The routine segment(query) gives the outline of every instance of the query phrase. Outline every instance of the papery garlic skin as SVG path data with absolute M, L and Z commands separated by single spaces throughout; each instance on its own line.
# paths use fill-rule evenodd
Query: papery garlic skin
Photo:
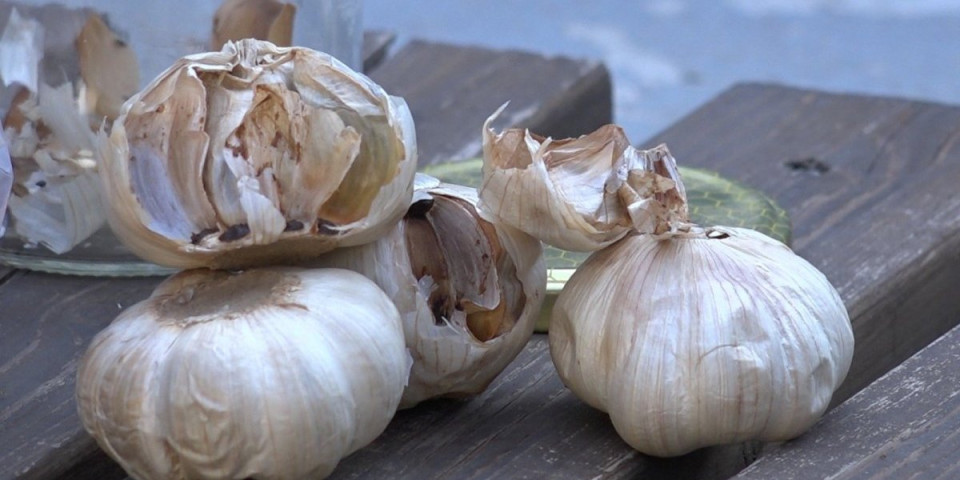
M 135 254 L 159 264 L 178 268 L 207 267 L 223 268 L 298 262 L 338 247 L 368 243 L 388 231 L 402 215 L 411 195 L 416 162 L 416 143 L 412 117 L 403 99 L 389 96 L 380 86 L 326 54 L 299 47 L 281 48 L 264 41 L 245 40 L 226 44 L 221 52 L 191 55 L 181 59 L 125 104 L 124 114 L 99 141 L 108 220 L 115 233 Z
M 181 272 L 162 283 L 148 299 L 129 308 L 95 338 L 80 363 L 77 381 L 77 398 L 81 421 L 102 448 L 132 476 L 139 479 L 322 478 L 330 473 L 341 458 L 369 443 L 384 430 L 396 409 L 410 368 L 398 312 L 388 297 L 373 282 L 346 270 L 308 270 L 289 268 L 267 268 L 236 273 L 199 270 Z
M 4 132 L 10 139 L 13 166 L 15 171 L 13 193 L 9 199 L 10 215 L 15 233 L 28 244 L 41 244 L 56 254 L 65 253 L 85 240 L 104 225 L 106 217 L 100 204 L 100 183 L 92 153 L 95 134 L 89 129 L 87 116 L 81 113 L 74 98 L 72 84 L 66 82 L 55 89 L 41 82 L 38 94 L 23 101 L 16 106 L 18 113 L 22 114 L 18 128 L 9 128 Z
M 674 171 L 655 171 L 655 167 L 663 165 L 661 157 L 670 155 L 664 145 L 650 150 L 638 150 L 631 146 L 621 127 L 610 124 L 579 138 L 557 139 L 541 137 L 525 129 L 508 129 L 496 134 L 490 126 L 503 107 L 486 120 L 483 130 L 483 182 L 479 190 L 481 212 L 489 221 L 514 227 L 558 248 L 571 251 L 596 251 L 611 244 L 633 231 L 655 231 L 656 212 L 648 212 L 649 196 L 665 193 L 677 198 L 664 204 L 679 209 L 673 216 L 686 217 L 685 193 L 673 160 L 666 163 Z
M 414 203 L 405 219 L 383 238 L 371 244 L 331 252 L 319 260 L 319 265 L 351 269 L 368 276 L 384 289 L 401 312 L 407 345 L 414 359 L 408 386 L 404 391 L 401 408 L 411 407 L 426 399 L 442 396 L 466 396 L 482 392 L 520 352 L 531 336 L 545 295 L 546 269 L 540 242 L 509 226 L 491 224 L 481 219 L 474 208 L 477 198 L 475 189 L 436 182 L 421 176 Z M 422 261 L 412 258 L 411 252 L 429 257 L 442 264 L 448 273 L 470 276 L 470 293 L 463 290 L 462 281 L 452 280 L 454 295 L 430 296 L 438 286 L 436 280 L 415 265 Z M 422 228 L 412 235 L 413 221 L 432 222 L 428 229 L 441 238 L 438 245 L 416 240 L 425 233 Z M 440 304 L 448 300 L 463 308 L 476 310 L 465 318 L 457 307 L 448 312 Z M 429 217 L 443 210 L 443 219 Z M 459 228 L 444 228 L 456 223 Z
M 106 215 L 100 203 L 101 187 L 94 156 L 95 130 L 116 117 L 123 102 L 139 88 L 139 69 L 134 52 L 108 25 L 105 18 L 86 9 L 73 9 L 50 5 L 35 8 L 18 4 L 10 10 L 10 19 L 0 38 L 0 77 L 6 85 L 0 108 L 5 114 L 1 121 L 16 173 L 9 205 L 12 232 L 28 246 L 42 245 L 55 254 L 63 254 L 85 241 L 106 223 Z
M 836 290 L 819 271 L 782 244 L 750 229 L 715 227 L 661 235 L 632 235 L 590 257 L 568 281 L 553 309 L 549 334 L 551 354 L 562 380 L 580 399 L 609 414 L 620 436 L 640 452 L 658 456 L 679 456 L 698 448 L 753 439 L 769 441 L 790 439 L 801 434 L 818 420 L 851 365 L 854 341 L 848 315 Z
M 279 46 L 288 46 L 292 44 L 293 29 L 297 8 L 296 3 L 280 0 L 224 0 L 220 5 L 214 15 L 211 42 L 211 49 L 216 50 L 221 49 L 229 41 L 236 41 L 246 38 L 253 38 L 268 41 Z

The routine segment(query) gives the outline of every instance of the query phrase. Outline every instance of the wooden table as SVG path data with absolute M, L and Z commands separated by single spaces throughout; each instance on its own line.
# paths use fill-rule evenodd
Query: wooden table
M 850 399 L 827 414 L 817 426 L 801 438 L 774 448 L 737 476 L 737 480 L 756 480 L 776 478 L 825 478 L 844 480 L 869 478 L 900 479 L 910 478 L 947 480 L 960 478 L 960 402 L 960 326 L 955 328 Z
M 643 145 L 667 142 L 681 164 L 710 168 L 769 193 L 792 214 L 795 250 L 822 270 L 838 288 L 852 316 L 857 344 L 853 368 L 834 401 L 838 405 L 960 322 L 960 144 L 960 108 L 892 99 L 828 94 L 771 85 L 737 85 Z M 341 462 L 333 478 L 498 478 L 612 479 L 617 478 L 729 478 L 771 448 L 753 443 L 706 449 L 675 459 L 655 459 L 640 455 L 620 441 L 605 415 L 578 401 L 560 382 L 550 363 L 545 336 L 537 335 L 509 368 L 484 393 L 472 399 L 429 402 L 399 413 L 379 440 Z M 159 278 L 99 279 L 60 276 L 0 269 L 0 478 L 124 478 L 123 474 L 80 428 L 73 399 L 76 361 L 90 339 L 122 309 L 146 297 Z M 415 116 L 423 164 L 469 157 L 479 152 L 481 121 L 505 100 L 512 101 L 500 124 L 524 125 L 545 134 L 559 136 L 583 134 L 610 119 L 610 77 L 598 62 L 416 42 L 412 42 L 371 70 L 371 76 L 391 92 L 406 98 Z M 818 430 L 846 408 L 844 404 L 798 443 L 821 434 Z M 790 450 L 785 447 L 770 453 L 771 460 Z M 769 463 L 765 456 L 751 470 Z M 748 478 L 781 478 L 774 474 Z

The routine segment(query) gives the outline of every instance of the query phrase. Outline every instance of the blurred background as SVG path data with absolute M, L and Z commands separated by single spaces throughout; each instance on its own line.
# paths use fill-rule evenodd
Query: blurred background
M 614 85 L 615 121 L 623 126 L 633 142 L 642 142 L 734 83 L 748 81 L 772 82 L 831 91 L 895 96 L 949 103 L 960 103 L 960 0 L 598 0 L 586 1 L 564 0 L 457 0 L 435 1 L 399 0 L 364 0 L 363 28 L 391 30 L 398 35 L 398 45 L 412 38 L 603 60 L 611 72 Z

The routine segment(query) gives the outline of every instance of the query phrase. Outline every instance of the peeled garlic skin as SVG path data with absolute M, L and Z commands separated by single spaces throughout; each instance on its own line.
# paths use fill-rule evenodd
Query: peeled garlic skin
M 330 473 L 341 458 L 369 443 L 384 430 L 398 404 L 410 368 L 397 310 L 383 292 L 363 276 L 344 270 L 307 270 L 288 268 L 269 268 L 234 274 L 200 269 L 180 273 L 163 282 L 148 299 L 128 308 L 92 341 L 78 368 L 77 397 L 81 421 L 100 446 L 135 479 L 195 479 L 248 478 L 277 479 L 322 478 Z
M 538 137 L 527 130 L 509 129 L 498 134 L 489 127 L 503 107 L 487 119 L 483 129 L 483 183 L 479 190 L 481 211 L 490 222 L 509 225 L 532 235 L 551 245 L 569 251 L 594 251 L 613 243 L 630 232 L 630 225 L 615 206 L 617 199 L 616 184 L 620 180 L 609 171 L 617 172 L 624 151 L 630 145 L 620 127 L 609 125 L 588 135 L 573 139 L 556 140 Z
M 702 447 L 752 440 L 775 441 L 796 437 L 813 425 L 826 409 L 834 391 L 844 378 L 852 360 L 854 341 L 848 315 L 837 292 L 820 272 L 781 243 L 748 229 L 716 227 L 684 234 L 632 235 L 590 257 L 569 280 L 554 306 L 549 335 L 551 354 L 563 382 L 583 401 L 610 414 L 614 426 L 622 438 L 638 451 L 655 456 L 677 456 Z
M 388 95 L 380 86 L 326 54 L 300 47 L 285 48 L 250 39 L 225 44 L 222 51 L 184 56 L 124 104 L 122 116 L 98 138 L 100 170 L 108 221 L 116 236 L 136 255 L 158 264 L 179 268 L 238 268 L 274 264 L 294 264 L 340 246 L 362 245 L 379 237 L 401 218 L 412 194 L 417 155 L 413 118 L 403 99 Z
M 344 268 L 359 272 L 375 281 L 394 301 L 402 316 L 406 341 L 414 360 L 408 385 L 404 392 L 400 408 L 408 408 L 430 398 L 446 396 L 466 396 L 481 393 L 519 353 L 530 339 L 545 295 L 546 283 L 546 268 L 540 242 L 524 233 L 505 225 L 496 225 L 496 237 L 515 267 L 514 272 L 497 272 L 511 276 L 518 283 L 524 297 L 523 307 L 510 329 L 493 338 L 482 340 L 475 337 L 468 328 L 453 322 L 438 324 L 425 291 L 428 287 L 413 274 L 403 222 L 375 243 L 333 251 L 321 257 L 316 263 L 323 266 Z M 432 184 L 422 189 L 436 196 L 454 198 L 475 205 L 477 201 L 475 189 L 451 185 Z M 473 244 L 474 240 L 460 230 L 437 234 L 461 236 L 460 241 Z M 513 288 L 517 286 L 498 283 L 500 289 Z

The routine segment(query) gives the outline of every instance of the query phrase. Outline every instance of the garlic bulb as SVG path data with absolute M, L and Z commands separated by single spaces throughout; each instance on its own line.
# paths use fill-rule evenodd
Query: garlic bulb
M 126 103 L 124 113 L 114 124 L 109 136 L 105 132 L 100 135 L 101 175 L 109 210 L 108 220 L 116 235 L 135 253 L 158 264 L 175 267 L 241 267 L 272 263 L 293 263 L 342 246 L 360 245 L 383 235 L 403 214 L 411 196 L 416 157 L 414 125 L 404 100 L 389 96 L 368 78 L 349 69 L 328 55 L 303 48 L 282 48 L 263 41 L 245 40 L 226 44 L 221 52 L 194 55 L 182 58 Z
M 675 171 L 662 175 L 652 175 L 655 154 L 634 149 L 621 128 L 615 125 L 607 125 L 587 135 L 572 139 L 554 139 L 541 137 L 524 129 L 507 129 L 497 135 L 489 126 L 501 111 L 502 107 L 487 119 L 483 129 L 484 180 L 479 192 L 481 213 L 495 223 L 508 225 L 526 232 L 553 246 L 569 251 L 594 251 L 613 243 L 631 231 L 648 229 L 656 217 L 649 198 L 656 193 L 669 192 L 678 199 L 671 204 L 679 208 L 674 214 L 686 216 L 683 186 L 671 180 L 679 176 Z
M 605 127 L 585 137 L 557 142 L 514 129 L 495 136 L 485 127 L 484 188 L 480 194 L 483 214 L 505 221 L 559 248 L 597 249 L 567 281 L 552 309 L 549 336 L 551 356 L 561 379 L 581 400 L 610 414 L 615 429 L 626 442 L 643 453 L 660 456 L 678 456 L 698 448 L 753 439 L 784 440 L 800 435 L 820 417 L 851 365 L 854 341 L 848 314 L 838 294 L 822 273 L 781 243 L 752 230 L 726 227 L 703 228 L 689 223 L 685 192 L 675 161 L 664 144 L 649 150 L 637 150 L 627 144 L 618 128 Z
M 384 430 L 396 409 L 410 368 L 398 313 L 388 297 L 370 281 L 355 273 L 343 270 L 308 270 L 278 267 L 234 273 L 201 269 L 178 273 L 160 285 L 148 299 L 129 308 L 95 338 L 78 366 L 77 393 L 80 419 L 102 448 L 132 476 L 139 479 L 318 478 L 328 475 L 341 458 L 369 443 Z
M 752 230 L 721 227 L 704 229 L 695 227 L 686 232 L 672 232 L 662 235 L 632 235 L 590 257 L 567 282 L 552 311 L 549 339 L 552 358 L 564 383 L 581 399 L 608 414 L 621 437 L 640 452 L 660 456 L 676 456 L 701 447 L 749 440 L 785 440 L 798 436 L 818 420 L 850 367 L 853 351 L 853 335 L 845 307 L 835 289 L 819 271 L 782 244 Z
M 479 393 L 515 358 L 532 334 L 545 293 L 546 273 L 540 242 L 508 226 L 494 225 L 479 218 L 474 206 L 477 200 L 475 189 L 443 184 L 418 175 L 420 182 L 412 204 L 404 220 L 383 238 L 372 244 L 331 252 L 320 259 L 320 265 L 351 269 L 371 278 L 386 291 L 401 312 L 407 345 L 415 359 L 410 377 L 400 408 L 410 407 L 426 399 L 439 396 L 461 396 Z

